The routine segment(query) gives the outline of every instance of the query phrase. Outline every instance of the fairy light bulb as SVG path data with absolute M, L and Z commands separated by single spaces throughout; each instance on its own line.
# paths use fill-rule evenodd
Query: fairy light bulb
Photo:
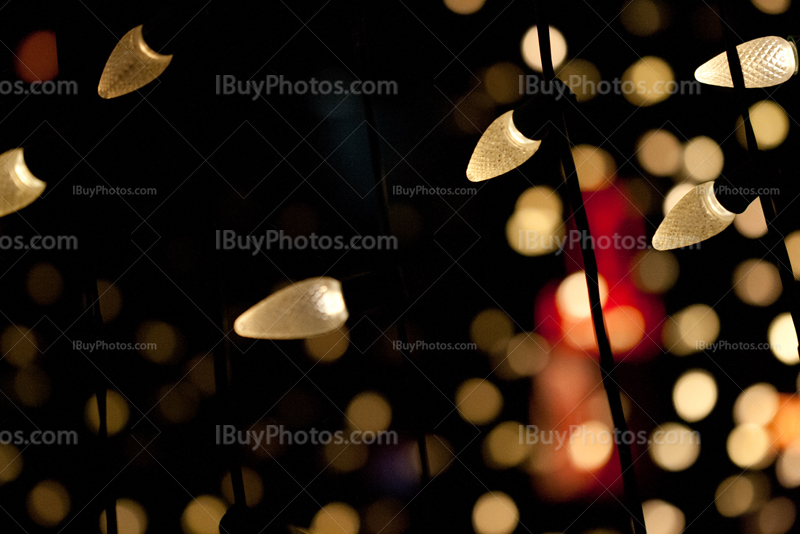
M 115 98 L 133 92 L 150 83 L 163 73 L 172 60 L 173 55 L 163 55 L 156 52 L 144 41 L 141 24 L 125 34 L 115 47 L 105 65 L 98 87 L 98 94 L 105 99 Z
M 349 316 L 342 292 L 341 282 L 329 277 L 320 277 L 304 280 L 290 285 L 278 291 L 252 307 L 235 320 L 234 329 L 237 334 L 243 337 L 259 339 L 301 339 L 325 334 L 336 330 L 343 326 Z
M 667 215 L 657 230 L 652 241 L 654 248 L 661 251 L 679 248 L 698 243 L 720 233 L 734 221 L 735 214 L 723 207 L 714 193 L 714 180 L 697 186 L 683 196 Z
M 467 176 L 470 181 L 475 182 L 484 181 L 503 174 L 519 166 L 530 158 L 538 149 L 541 144 L 541 140 L 531 140 L 524 136 L 516 127 L 512 117 L 514 111 L 508 111 L 493 121 L 481 137 L 473 153 L 467 168 Z
M 737 46 L 737 50 L 742 68 L 746 88 L 760 88 L 774 86 L 785 82 L 798 72 L 798 53 L 794 42 L 775 36 L 769 36 L 752 40 Z M 695 78 L 702 83 L 725 87 L 734 87 L 731 76 L 726 53 L 722 53 L 700 66 L 695 72 Z
M 0 217 L 16 212 L 27 206 L 40 197 L 46 187 L 46 183 L 35 177 L 31 172 L 25 162 L 22 148 L 16 148 L 0 154 Z

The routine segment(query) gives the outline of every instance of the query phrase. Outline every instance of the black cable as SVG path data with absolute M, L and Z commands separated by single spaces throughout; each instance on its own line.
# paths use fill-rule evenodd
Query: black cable
M 628 432 L 615 371 L 616 366 L 606 330 L 599 288 L 599 273 L 588 220 L 572 153 L 572 144 L 569 138 L 563 106 L 555 125 L 564 141 L 560 150 L 561 172 L 567 186 L 568 199 L 572 207 L 573 216 L 581 238 L 581 250 L 588 289 L 593 323 L 600 355 L 600 365 L 603 383 L 608 399 L 616 436 L 624 436 Z M 624 507 L 630 516 L 631 527 L 634 534 L 646 534 L 646 530 L 641 500 L 639 494 L 630 444 L 623 439 L 618 439 L 617 446 L 623 483 L 624 499 Z M 552 61 L 549 31 L 549 24 L 545 2 L 540 0 L 535 2 L 538 34 L 545 83 L 554 84 L 556 79 Z M 557 96 L 561 98 L 572 98 L 575 104 L 574 97 L 567 88 Z

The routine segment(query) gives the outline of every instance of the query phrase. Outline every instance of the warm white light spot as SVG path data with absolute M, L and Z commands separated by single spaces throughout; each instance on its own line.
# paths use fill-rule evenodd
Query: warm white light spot
M 184 510 L 181 516 L 181 526 L 185 534 L 219 534 L 219 522 L 227 511 L 227 507 L 221 499 L 211 495 L 200 495 L 189 503 Z
M 677 423 L 666 423 L 658 427 L 651 433 L 650 440 L 651 445 L 648 451 L 655 464 L 666 471 L 682 471 L 693 465 L 699 456 L 700 448 L 700 436 L 684 425 Z
M 776 464 L 776 475 L 778 480 L 781 485 L 787 488 L 795 488 L 800 486 L 800 442 L 795 441 L 785 448 L 781 453 Z
M 654 499 L 642 503 L 646 529 L 648 534 L 680 534 L 684 532 L 685 522 L 685 517 L 682 511 L 674 505 L 659 499 Z
M 0 485 L 13 481 L 18 477 L 22 470 L 23 466 L 23 462 L 21 453 L 17 447 L 11 444 L 4 443 L 0 443 Z
M 757 494 L 757 489 L 752 479 L 748 476 L 737 475 L 726 478 L 717 488 L 715 494 L 715 505 L 720 514 L 725 517 L 737 517 L 749 511 L 753 506 L 756 500 Z
M 520 211 L 526 209 L 535 209 L 541 211 L 547 211 L 553 213 L 557 218 L 561 219 L 563 214 L 563 204 L 558 193 L 548 186 L 539 185 L 531 187 L 525 190 L 518 198 L 515 205 L 515 210 Z
M 490 422 L 498 416 L 503 406 L 503 398 L 498 388 L 490 382 L 476 378 L 465 380 L 458 388 L 455 395 L 455 402 L 460 415 L 464 420 L 477 425 L 482 425 Z
M 663 332 L 663 340 L 666 348 L 675 355 L 683 356 L 707 349 L 716 340 L 719 333 L 720 325 L 719 317 L 712 308 L 704 304 L 695 304 L 673 315 L 665 322 Z
M 310 338 L 305 339 L 303 343 L 307 355 L 313 360 L 322 363 L 331 363 L 342 357 L 346 352 L 350 345 L 349 329 L 345 326 L 341 327 L 328 333 Z
M 734 225 L 738 232 L 749 239 L 756 239 L 765 235 L 768 230 L 760 198 L 750 203 L 742 214 L 736 214 L 734 221 Z
M 782 291 L 782 287 L 779 272 L 775 265 L 764 260 L 750 259 L 739 264 L 734 271 L 732 283 L 736 295 L 744 302 L 751 305 L 764 307 L 772 304 L 777 301 Z
M 566 227 L 561 217 L 551 211 L 529 208 L 515 211 L 508 221 L 506 227 L 506 236 L 509 246 L 516 252 L 525 256 L 539 256 L 555 252 L 559 249 L 564 240 L 566 232 Z
M 611 347 L 614 352 L 625 352 L 633 349 L 641 342 L 644 337 L 645 331 L 645 321 L 641 312 L 636 308 L 632 306 L 619 306 L 614 308 L 609 309 L 606 314 L 607 328 Z
M 61 483 L 51 480 L 46 480 L 37 484 L 30 492 L 27 497 L 27 510 L 32 520 L 37 524 L 46 527 L 54 527 L 63 521 L 66 517 L 70 510 L 71 505 L 69 493 Z
M 791 315 L 787 312 L 779 315 L 772 321 L 768 329 L 768 340 L 770 345 L 770 349 L 775 357 L 783 363 L 787 365 L 794 365 L 800 362 L 800 357 L 798 354 L 798 339 L 794 324 Z
M 788 116 L 781 106 L 770 100 L 764 100 L 753 104 L 749 109 L 751 122 L 757 140 L 758 148 L 762 150 L 769 150 L 781 145 L 788 135 L 790 126 L 790 121 Z M 747 147 L 746 139 L 741 117 L 736 121 L 736 138 L 743 147 Z
M 509 342 L 507 347 L 505 356 L 510 368 L 516 376 L 532 376 L 540 372 L 547 364 L 549 360 L 549 356 L 550 346 L 546 339 L 540 335 L 533 333 L 521 333 L 513 337 Z
M 795 279 L 800 281 L 800 230 L 790 233 L 785 239 L 785 245 L 789 254 Z
M 766 467 L 774 455 L 769 434 L 763 427 L 753 424 L 743 424 L 736 427 L 729 435 L 726 446 L 728 454 L 732 462 L 742 468 L 761 468 Z
M 48 306 L 56 302 L 62 294 L 63 288 L 63 277 L 56 267 L 49 263 L 41 262 L 34 265 L 27 274 L 26 281 L 26 287 L 29 295 L 34 302 L 43 306 Z
M 130 499 L 120 499 L 116 501 L 117 527 L 118 534 L 144 534 L 146 530 L 148 522 L 147 514 L 141 504 Z M 103 534 L 107 534 L 107 525 L 106 512 L 104 509 L 100 516 L 100 529 Z
M 683 148 L 676 136 L 665 130 L 649 130 L 638 139 L 636 150 L 636 157 L 640 164 L 647 172 L 656 176 L 670 176 L 680 172 L 683 162 Z
M 641 37 L 653 35 L 666 25 L 668 18 L 668 14 L 661 11 L 664 9 L 662 5 L 653 0 L 629 0 L 622 7 L 620 15 L 620 20 L 627 31 L 634 35 Z
M 577 102 L 583 102 L 596 97 L 598 84 L 602 81 L 601 74 L 597 67 L 590 61 L 583 59 L 572 59 L 561 67 L 556 73 L 558 79 L 565 83 L 575 95 Z
M 750 386 L 741 392 L 734 403 L 733 414 L 734 421 L 739 425 L 746 424 L 753 424 L 761 426 L 767 425 L 775 416 L 778 410 L 780 403 L 779 395 L 775 387 L 770 384 L 764 383 L 760 383 Z
M 345 420 L 347 425 L 355 429 L 365 432 L 380 432 L 388 429 L 392 418 L 392 409 L 385 397 L 375 392 L 367 391 L 357 395 L 352 399 L 345 412 L 346 416 Z
M 247 467 L 242 467 L 242 475 L 245 491 L 247 507 L 254 507 L 260 503 L 263 498 L 264 492 L 264 487 L 262 477 L 254 470 Z M 235 500 L 234 492 L 232 482 L 231 473 L 227 472 L 221 480 L 221 492 L 224 497 L 229 503 L 233 504 Z
M 764 504 L 758 515 L 758 525 L 761 534 L 785 534 L 791 530 L 796 518 L 796 508 L 793 502 L 786 497 L 777 497 Z
M 517 101 L 521 98 L 520 89 L 520 78 L 524 73 L 521 68 L 514 64 L 509 62 L 501 62 L 493 65 L 488 68 L 484 76 L 484 86 L 487 93 L 496 104 L 506 105 L 511 104 Z
M 632 104 L 644 107 L 654 105 L 667 99 L 675 88 L 675 81 L 672 69 L 666 61 L 660 58 L 652 56 L 645 56 L 637 61 L 626 70 L 623 74 L 621 87 L 625 98 Z
M 588 421 L 578 426 L 578 428 L 570 434 L 568 445 L 569 458 L 572 465 L 578 469 L 590 471 L 596 470 L 604 466 L 611 457 L 614 446 L 613 433 L 609 427 L 600 421 Z
M 512 534 L 519 522 L 519 511 L 513 499 L 503 492 L 484 493 L 475 503 L 472 513 L 472 520 L 473 528 L 477 534 Z
M 460 15 L 469 15 L 475 13 L 481 9 L 485 3 L 486 0 L 444 0 L 445 6 L 453 12 Z
M 575 163 L 580 185 L 581 191 L 595 191 L 604 189 L 610 186 L 616 177 L 617 168 L 614 159 L 608 152 L 601 148 L 590 145 L 583 144 L 572 147 L 572 155 Z
M 711 374 L 704 370 L 692 370 L 686 372 L 677 380 L 673 389 L 673 403 L 679 416 L 687 422 L 695 422 L 707 417 L 717 403 L 718 391 L 716 382 Z
M 791 5 L 791 0 L 751 0 L 754 6 L 761 11 L 765 13 L 774 15 L 784 13 L 788 10 Z
M 322 507 L 315 515 L 311 523 L 310 530 L 315 534 L 358 534 L 360 527 L 360 519 L 357 511 L 348 504 L 340 502 L 333 502 Z
M 470 338 L 476 344 L 478 349 L 484 352 L 489 353 L 496 348 L 499 342 L 509 340 L 514 334 L 514 327 L 512 322 L 506 313 L 498 309 L 488 309 L 479 313 L 473 320 L 470 326 Z
M 109 436 L 119 433 L 127 425 L 130 413 L 128 404 L 124 397 L 114 390 L 107 390 L 106 399 L 106 411 L 107 431 Z M 96 395 L 93 395 L 86 404 L 85 409 L 85 419 L 87 426 L 96 434 L 99 430 L 100 415 L 99 414 Z
M 716 179 L 722 171 L 724 164 L 724 156 L 721 148 L 717 142 L 710 138 L 705 136 L 700 136 L 689 140 L 685 145 L 683 162 L 685 171 L 690 179 L 696 182 L 703 182 Z
M 536 71 L 542 72 L 542 62 L 538 36 L 538 31 L 537 26 L 533 25 L 525 34 L 522 41 L 522 54 L 523 58 L 530 68 Z M 551 48 L 551 56 L 554 68 L 558 68 L 564 61 L 567 55 L 567 44 L 562 32 L 551 26 L 549 29 Z
M 639 252 L 632 262 L 634 266 L 633 277 L 634 282 L 639 289 L 648 293 L 662 294 L 672 288 L 677 281 L 680 271 L 678 261 L 671 252 L 650 250 Z
M 484 440 L 483 445 L 483 453 L 484 459 L 488 466 L 499 469 L 506 469 L 520 464 L 526 459 L 530 451 L 529 446 L 525 444 L 524 440 L 520 440 L 520 428 L 524 428 L 523 424 L 515 421 L 507 421 L 500 424 L 493 429 Z
M 581 319 L 591 317 L 591 309 L 587 284 L 585 273 L 581 271 L 572 274 L 566 277 L 559 286 L 556 292 L 556 305 L 559 312 L 562 316 L 574 319 Z M 608 296 L 608 285 L 603 277 L 599 276 L 599 286 L 601 306 L 605 306 Z

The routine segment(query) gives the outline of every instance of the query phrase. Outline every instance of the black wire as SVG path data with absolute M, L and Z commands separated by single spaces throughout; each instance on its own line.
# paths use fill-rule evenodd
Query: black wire
M 599 288 L 599 273 L 592 243 L 591 233 L 574 161 L 572 155 L 572 144 L 569 139 L 565 115 L 562 106 L 556 126 L 564 140 L 560 150 L 560 159 L 562 176 L 566 183 L 568 195 L 576 225 L 581 237 L 581 250 L 588 289 L 593 323 L 600 355 L 600 365 L 603 384 L 606 392 L 615 429 L 615 436 L 627 436 L 627 427 L 615 371 L 616 366 L 606 330 Z M 618 439 L 617 447 L 623 481 L 624 499 L 624 507 L 630 516 L 631 527 L 634 534 L 646 534 L 646 530 L 641 500 L 639 494 L 630 444 L 624 439 Z M 555 82 L 554 66 L 552 62 L 547 7 L 543 0 L 535 1 L 538 35 L 545 83 L 551 84 Z M 561 98 L 570 98 L 562 93 Z

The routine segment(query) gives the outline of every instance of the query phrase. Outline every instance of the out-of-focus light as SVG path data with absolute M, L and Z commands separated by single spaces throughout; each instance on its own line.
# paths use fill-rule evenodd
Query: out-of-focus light
M 458 388 L 455 397 L 455 402 L 459 413 L 464 420 L 476 425 L 488 424 L 498 416 L 503 406 L 503 398 L 498 388 L 489 381 L 476 378 L 465 380 Z
M 793 502 L 786 497 L 777 497 L 764 504 L 758 514 L 758 525 L 760 534 L 786 534 L 792 527 L 796 519 L 796 508 Z
M 720 233 L 734 221 L 735 214 L 724 208 L 715 195 L 713 189 L 714 182 L 712 181 L 697 186 L 691 191 L 682 197 L 667 215 L 657 230 L 653 238 L 653 246 L 658 250 L 670 250 L 696 244 Z
M 800 280 L 800 229 L 789 234 L 784 240 L 792 265 L 795 280 Z
M 253 306 L 235 320 L 234 329 L 237 334 L 243 337 L 259 339 L 302 339 L 329 333 L 343 327 L 349 316 L 342 293 L 341 282 L 329 277 L 319 277 L 292 283 Z
M 592 62 L 582 59 L 572 59 L 561 67 L 556 74 L 558 79 L 565 83 L 575 95 L 577 101 L 582 102 L 587 101 L 595 97 L 598 91 L 598 84 L 602 81 L 601 74 L 597 67 Z
M 119 433 L 128 423 L 130 413 L 127 401 L 117 392 L 113 390 L 107 390 L 106 399 L 106 410 L 107 432 L 109 436 Z M 87 402 L 85 409 L 85 420 L 88 427 L 96 434 L 99 430 L 99 422 L 100 422 L 96 395 L 93 395 Z
M 684 532 L 685 522 L 685 517 L 682 511 L 675 506 L 665 501 L 658 499 L 645 501 L 642 506 L 644 515 L 646 529 L 649 534 L 680 534 Z
M 215 392 L 215 388 L 213 362 L 213 356 L 200 354 L 188 362 L 184 368 L 184 374 L 188 376 L 189 380 L 196 389 L 204 396 L 212 396 Z
M 760 469 L 766 467 L 772 460 L 776 451 L 772 451 L 770 434 L 761 426 L 747 423 L 737 426 L 729 435 L 726 446 L 729 457 L 734 464 L 745 469 Z
M 345 418 L 346 424 L 354 429 L 360 430 L 364 432 L 380 432 L 388 429 L 392 419 L 392 409 L 385 397 L 375 392 L 367 391 L 357 395 L 352 399 L 345 412 Z
M 254 507 L 260 503 L 263 497 L 264 491 L 263 482 L 261 476 L 255 471 L 247 467 L 242 467 L 242 476 L 245 489 L 246 501 L 247 507 Z M 233 504 L 235 499 L 230 471 L 222 478 L 221 485 L 221 492 L 224 497 L 229 503 Z
M 703 182 L 716 179 L 720 174 L 724 166 L 724 155 L 721 148 L 718 143 L 709 137 L 703 136 L 699 136 L 688 141 L 685 145 L 683 153 L 683 166 L 688 178 L 696 182 Z
M 130 499 L 120 499 L 116 501 L 117 529 L 118 534 L 144 534 L 147 528 L 148 518 L 145 510 L 143 506 L 137 502 Z M 108 534 L 107 525 L 106 512 L 104 509 L 100 516 L 100 529 L 103 534 Z
M 63 279 L 58 269 L 51 264 L 45 262 L 41 262 L 34 265 L 27 274 L 26 281 L 26 287 L 29 295 L 34 302 L 43 306 L 48 306 L 56 302 L 61 295 L 63 288 Z
M 563 204 L 557 192 L 548 186 L 538 185 L 526 189 L 518 198 L 515 205 L 515 210 L 520 211 L 526 209 L 533 209 L 550 212 L 561 219 L 563 215 Z
M 428 456 L 429 467 L 431 475 L 435 476 L 447 470 L 453 462 L 455 457 L 454 450 L 448 440 L 441 436 L 428 434 L 425 440 Z M 415 442 L 408 450 L 410 461 L 418 477 L 421 473 L 421 468 L 418 444 Z
M 626 352 L 635 348 L 642 340 L 645 334 L 645 319 L 641 312 L 636 308 L 632 306 L 619 306 L 609 309 L 606 314 L 607 326 L 611 348 L 615 352 Z
M 727 477 L 716 489 L 714 502 L 719 513 L 725 517 L 737 517 L 753 510 L 763 496 L 759 494 L 764 491 L 756 477 L 750 474 L 740 475 Z
M 486 0 L 444 0 L 444 3 L 447 8 L 453 12 L 460 15 L 467 15 L 475 13 L 481 9 L 485 3 Z
M 177 424 L 184 423 L 192 420 L 198 413 L 200 397 L 197 391 L 190 383 L 182 382 L 176 384 L 170 384 L 163 386 L 159 389 L 158 397 L 160 401 L 158 405 L 158 410 L 163 418 L 170 423 Z
M 544 337 L 534 333 L 521 333 L 513 337 L 509 342 L 506 351 L 505 356 L 511 370 L 518 376 L 531 376 L 535 375 L 543 369 L 547 364 L 549 360 L 550 345 Z
M 489 353 L 495 349 L 500 342 L 507 342 L 514 334 L 514 327 L 512 322 L 506 313 L 498 309 L 488 309 L 479 313 L 473 320 L 470 326 L 470 338 L 476 344 L 478 349 L 484 352 Z
M 669 19 L 669 15 L 664 5 L 659 2 L 652 0 L 628 0 L 623 6 L 621 10 L 620 17 L 621 22 L 627 31 L 636 36 L 643 37 L 652 35 L 656 33 L 667 25 Z
M 746 88 L 760 88 L 773 86 L 783 83 L 797 73 L 798 64 L 797 59 L 797 51 L 794 44 L 782 38 L 774 36 L 769 36 L 752 40 L 741 44 L 736 47 L 742 68 Z M 724 52 L 700 66 L 695 72 L 695 78 L 702 83 L 726 87 L 733 87 L 727 56 Z
M 46 480 L 37 484 L 30 492 L 27 497 L 27 509 L 31 518 L 36 524 L 46 527 L 54 527 L 63 521 L 69 512 L 71 505 L 69 493 L 61 483 L 51 480 Z
M 23 368 L 32 363 L 39 354 L 38 339 L 34 331 L 24 326 L 12 324 L 5 329 L 0 337 L 0 352 L 2 352 L 3 360 L 18 368 Z
M 798 339 L 794 324 L 791 315 L 787 312 L 779 315 L 770 323 L 768 330 L 768 340 L 770 345 L 770 349 L 775 357 L 783 363 L 787 365 L 795 365 L 800 362 L 800 357 L 798 354 Z
M 36 365 L 30 365 L 18 371 L 14 378 L 14 391 L 21 404 L 25 406 L 36 407 L 44 405 L 49 398 L 51 390 L 51 384 L 48 375 Z
M 513 499 L 503 492 L 490 492 L 482 495 L 475 503 L 472 513 L 472 522 L 473 528 L 477 534 L 512 534 L 519 522 L 519 511 Z
M 192 500 L 186 507 L 181 516 L 181 524 L 184 534 L 219 534 L 219 522 L 225 514 L 227 510 L 226 504 L 219 498 L 211 495 L 201 495 Z
M 636 151 L 636 156 L 639 163 L 647 172 L 656 176 L 670 176 L 680 172 L 683 162 L 683 147 L 675 135 L 665 130 L 651 130 L 644 133 L 637 142 Z
M 623 95 L 631 104 L 642 107 L 651 106 L 666 100 L 671 94 L 669 89 L 675 89 L 675 81 L 672 69 L 666 61 L 660 58 L 652 56 L 646 56 L 637 61 L 623 73 L 622 82 Z
M 770 100 L 763 100 L 752 105 L 749 109 L 750 117 L 759 149 L 764 150 L 773 149 L 781 145 L 788 135 L 790 126 L 789 117 L 782 107 Z M 740 116 L 736 123 L 736 133 L 737 139 L 742 146 L 746 148 L 747 144 L 742 120 Z
M 651 434 L 650 440 L 652 444 L 648 450 L 654 463 L 664 470 L 675 472 L 685 470 L 695 463 L 700 451 L 700 439 L 698 434 L 684 425 L 677 423 L 666 423 L 656 428 Z
M 326 467 L 330 466 L 335 471 L 341 473 L 348 473 L 356 471 L 365 466 L 369 456 L 369 447 L 361 443 L 337 443 L 335 439 L 324 446 L 323 456 Z
M 601 148 L 590 145 L 583 144 L 572 147 L 572 154 L 582 191 L 595 191 L 604 189 L 612 184 L 616 176 L 617 167 L 613 157 L 606 151 Z
M 783 448 L 800 439 L 800 397 L 793 395 L 780 395 L 780 405 L 773 420 L 767 428 L 774 439 L 772 448 L 779 449 Z
M 585 273 L 581 271 L 567 276 L 560 284 L 556 292 L 556 306 L 559 312 L 563 317 L 577 320 L 587 318 L 591 316 L 591 309 L 587 284 Z M 601 306 L 605 306 L 608 296 L 608 287 L 607 283 L 603 277 L 599 276 L 598 282 L 601 302 Z
M 744 302 L 750 305 L 763 307 L 768 306 L 777 301 L 782 291 L 782 287 L 779 272 L 775 265 L 764 260 L 750 259 L 739 264 L 734 271 L 732 281 L 734 292 Z
M 677 380 L 673 389 L 673 403 L 679 416 L 687 422 L 695 422 L 707 417 L 717 403 L 718 391 L 716 382 L 712 375 L 704 370 L 691 370 L 686 372 Z
M 5 216 L 20 210 L 29 205 L 41 196 L 45 189 L 47 184 L 33 175 L 25 162 L 23 148 L 16 148 L 0 154 L 0 217 Z
M 54 79 L 59 73 L 56 34 L 51 31 L 43 30 L 34 32 L 28 35 L 21 41 L 14 54 L 14 68 L 18 77 L 28 83 L 48 81 Z
M 105 99 L 115 98 L 133 92 L 150 83 L 160 76 L 169 65 L 173 56 L 160 54 L 151 49 L 144 39 L 141 24 L 129 31 L 123 36 L 115 47 L 105 65 L 98 87 L 98 94 Z
M 354 508 L 347 504 L 342 502 L 332 502 L 322 507 L 314 516 L 311 523 L 310 530 L 315 534 L 358 534 L 360 527 L 360 519 L 358 513 Z
M 345 326 L 343 326 L 338 329 L 329 333 L 310 338 L 304 340 L 304 347 L 307 354 L 315 361 L 322 363 L 330 363 L 335 361 L 342 357 L 346 352 L 350 345 L 349 329 Z
M 645 292 L 659 294 L 664 293 L 673 287 L 678 278 L 680 270 L 678 261 L 672 252 L 649 250 L 638 253 L 632 262 L 634 266 L 633 279 L 637 288 Z
M 469 180 L 475 182 L 484 181 L 504 174 L 521 165 L 535 154 L 541 144 L 541 140 L 531 140 L 524 136 L 516 127 L 513 120 L 513 111 L 508 111 L 493 121 L 481 137 L 470 159 L 466 173 Z
M 761 11 L 767 14 L 780 14 L 786 12 L 789 8 L 791 4 L 791 0 L 751 0 L 754 6 Z
M 484 78 L 485 89 L 488 94 L 497 104 L 504 105 L 512 104 L 521 98 L 520 89 L 520 78 L 524 73 L 521 68 L 510 62 L 500 62 L 489 67 L 486 71 Z
M 744 236 L 751 239 L 756 239 L 765 235 L 768 231 L 760 198 L 758 198 L 748 206 L 744 212 L 735 216 L 734 223 L 735 228 Z
M 775 387 L 767 383 L 759 383 L 751 386 L 742 391 L 737 398 L 734 404 L 733 411 L 733 417 L 734 421 L 737 425 L 748 424 L 754 424 L 760 426 L 766 426 L 775 416 L 779 407 L 780 401 L 778 393 Z
M 667 216 L 669 213 L 682 198 L 691 191 L 693 190 L 693 186 L 690 183 L 684 182 L 674 186 L 667 192 L 662 205 L 662 211 L 664 216 Z
M 538 34 L 538 28 L 534 25 L 524 35 L 521 46 L 522 56 L 527 65 L 535 71 L 542 72 L 542 62 Z M 551 48 L 551 56 L 554 68 L 558 68 L 563 63 L 567 56 L 567 43 L 562 33 L 551 25 L 549 29 Z
M 678 356 L 683 356 L 697 352 L 708 346 L 716 340 L 719 333 L 720 323 L 718 316 L 712 308 L 704 304 L 694 304 L 671 316 L 665 323 L 663 331 L 663 340 L 666 349 Z
M 514 421 L 506 421 L 495 427 L 484 440 L 482 449 L 484 460 L 488 466 L 498 469 L 506 469 L 518 465 L 524 461 L 530 452 L 529 446 L 520 439 L 520 429 L 524 424 Z
M 795 488 L 800 486 L 800 441 L 795 441 L 785 448 L 781 453 L 776 464 L 776 475 L 778 480 L 781 485 L 787 488 Z
M 162 364 L 172 363 L 180 354 L 181 345 L 179 334 L 175 327 L 162 321 L 146 321 L 138 327 L 136 334 L 136 340 L 140 347 L 140 351 L 145 358 L 155 363 Z
M 18 477 L 22 470 L 23 466 L 23 462 L 21 453 L 17 447 L 8 443 L 0 443 L 0 485 L 13 481 Z
M 515 211 L 509 219 L 506 226 L 506 237 L 510 247 L 519 254 L 531 257 L 545 255 L 557 251 L 564 240 L 566 229 L 562 219 L 551 211 L 527 208 Z
M 406 531 L 409 521 L 406 505 L 397 499 L 385 498 L 377 501 L 369 506 L 365 514 L 364 522 L 365 530 L 370 534 L 401 534 Z
M 570 463 L 579 470 L 594 471 L 604 466 L 609 460 L 613 451 L 613 433 L 609 427 L 600 421 L 587 421 L 579 426 L 570 436 L 568 444 L 568 450 Z

